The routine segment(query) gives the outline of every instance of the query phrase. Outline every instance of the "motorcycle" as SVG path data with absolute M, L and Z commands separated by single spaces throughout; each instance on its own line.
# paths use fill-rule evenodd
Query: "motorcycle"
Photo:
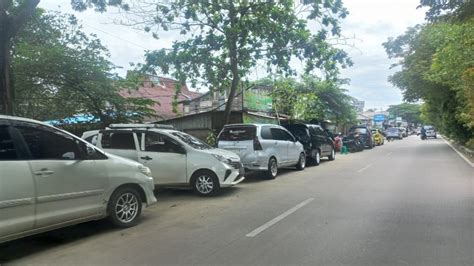
M 421 133 L 420 136 L 421 140 L 426 140 L 427 138 L 427 137 L 426 133 Z
M 356 152 L 363 151 L 365 146 L 363 140 L 361 139 L 359 134 L 356 133 L 352 133 L 347 136 L 343 137 L 343 145 L 346 146 L 349 152 Z

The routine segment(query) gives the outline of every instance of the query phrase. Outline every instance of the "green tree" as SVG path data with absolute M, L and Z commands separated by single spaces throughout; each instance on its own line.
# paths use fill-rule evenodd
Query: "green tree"
M 400 103 L 402 104 L 394 105 L 390 105 L 388 109 L 386 110 L 388 111 L 390 115 L 392 115 L 396 117 L 401 117 L 407 121 L 410 125 L 412 123 L 419 124 L 422 122 L 421 117 L 421 105 L 417 104 L 407 103 Z
M 300 82 L 292 78 L 283 78 L 276 80 L 273 84 L 272 94 L 277 110 L 281 113 L 288 114 L 292 119 L 305 120 L 303 121 L 330 120 L 339 123 L 354 121 L 356 117 L 356 113 L 351 104 L 352 99 L 341 86 L 346 82 L 338 80 L 323 80 L 314 76 L 308 75 L 303 77 Z
M 194 86 L 201 81 L 212 90 L 229 92 L 225 110 L 229 119 L 232 103 L 240 84 L 258 64 L 266 64 L 267 68 L 281 74 L 295 74 L 295 70 L 289 64 L 294 57 L 304 62 L 306 73 L 319 68 L 328 78 L 337 75 L 339 67 L 349 65 L 350 61 L 344 51 L 331 45 L 328 40 L 332 36 L 338 37 L 340 33 L 339 20 L 345 17 L 348 12 L 342 5 L 342 0 L 284 1 L 191 1 L 179 0 L 166 3 L 146 4 L 136 3 L 130 6 L 130 16 L 137 19 L 133 24 L 141 26 L 158 38 L 161 31 L 178 30 L 183 36 L 183 40 L 175 41 L 171 49 L 163 49 L 146 53 L 146 71 L 153 72 L 158 69 L 165 74 L 172 73 L 176 79 L 183 83 L 188 81 Z M 315 34 L 310 31 L 310 22 L 312 27 L 319 29 Z M 93 1 L 82 1 L 86 4 Z
M 10 71 L 11 63 L 11 52 L 13 44 L 13 40 L 18 33 L 27 22 L 30 16 L 34 13 L 35 9 L 39 2 L 39 0 L 1 0 L 0 3 L 0 113 L 9 114 L 13 114 L 13 108 L 12 104 L 13 92 L 11 84 L 11 75 Z
M 62 15 L 58 13 L 46 13 L 38 8 L 36 14 L 17 35 L 12 53 L 12 79 L 15 89 L 14 106 L 16 115 L 43 120 L 50 119 L 59 119 L 79 113 L 89 113 L 100 119 L 102 125 L 107 125 L 113 121 L 139 120 L 146 116 L 151 116 L 150 105 L 153 101 L 141 99 L 127 99 L 120 96 L 117 91 L 127 86 L 125 81 L 111 73 L 115 67 L 108 59 L 108 51 L 94 35 L 88 35 L 83 32 L 75 17 L 70 15 Z
M 424 103 L 422 109 L 422 118 L 440 128 L 443 133 L 464 142 L 470 140 L 474 145 L 474 20 L 472 12 L 471 17 L 452 21 L 444 20 L 416 26 L 407 30 L 405 34 L 395 38 L 390 38 L 384 45 L 389 57 L 399 59 L 398 65 L 402 69 L 390 77 L 390 81 L 402 90 L 405 101 L 412 102 L 422 99 Z M 455 12 L 465 12 L 462 9 Z

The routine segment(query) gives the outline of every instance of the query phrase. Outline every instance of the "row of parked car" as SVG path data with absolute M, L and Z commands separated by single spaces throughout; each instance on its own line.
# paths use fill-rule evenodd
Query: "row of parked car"
M 282 167 L 293 167 L 299 170 L 305 169 L 307 160 L 317 166 L 323 156 L 334 161 L 336 154 L 333 139 L 318 125 L 299 124 L 286 126 L 254 124 L 238 124 L 225 126 L 217 138 L 217 149 L 196 138 L 165 125 L 143 124 L 112 124 L 107 129 L 84 132 L 82 139 L 67 132 L 34 120 L 0 115 L 0 243 L 14 239 L 86 221 L 107 218 L 119 227 L 129 227 L 137 224 L 144 203 L 148 206 L 157 202 L 153 192 L 156 186 L 189 186 L 200 195 L 208 196 L 218 193 L 221 188 L 235 185 L 244 180 L 245 171 L 260 171 L 269 179 L 274 179 Z

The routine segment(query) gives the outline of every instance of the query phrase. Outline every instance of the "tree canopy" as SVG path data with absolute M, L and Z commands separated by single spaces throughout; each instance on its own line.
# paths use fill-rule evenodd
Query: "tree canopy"
M 390 38 L 384 45 L 389 57 L 399 59 L 395 65 L 402 68 L 389 78 L 393 84 L 401 89 L 405 100 L 411 102 L 423 99 L 422 117 L 427 123 L 431 123 L 440 128 L 443 133 L 464 142 L 471 140 L 469 145 L 474 145 L 474 21 L 473 12 L 469 17 L 462 20 L 447 20 L 437 21 L 410 28 L 402 35 L 395 38 Z M 451 11 L 457 13 L 465 11 L 462 4 L 459 8 Z
M 352 103 L 353 98 L 346 94 L 345 90 L 340 87 L 345 81 L 323 80 L 315 76 L 305 75 L 300 82 L 293 78 L 282 78 L 272 81 L 268 79 L 259 82 L 273 87 L 272 94 L 277 111 L 280 113 L 289 115 L 291 119 L 309 121 L 318 121 L 329 120 L 339 123 L 353 122 L 356 118 L 356 113 Z
M 86 113 L 91 114 L 100 119 L 105 126 L 112 121 L 139 120 L 144 116 L 151 116 L 151 110 L 147 107 L 152 101 L 140 99 L 125 99 L 119 95 L 118 91 L 126 86 L 125 81 L 111 73 L 115 67 L 108 59 L 108 51 L 94 35 L 88 35 L 84 33 L 74 16 L 44 11 L 37 9 L 36 14 L 19 33 L 15 39 L 12 54 L 12 80 L 15 88 L 14 107 L 16 115 L 42 120 L 55 119 L 61 119 L 79 113 Z
M 405 120 L 410 124 L 413 123 L 418 124 L 422 123 L 421 116 L 421 105 L 419 104 L 407 103 L 400 103 L 402 104 L 394 105 L 390 105 L 388 109 L 387 110 L 390 114 L 395 116 L 396 117 L 401 117 Z
M 340 33 L 339 20 L 344 18 L 348 13 L 340 0 L 286 1 L 189 1 L 181 0 L 176 1 L 153 3 L 134 3 L 129 5 L 121 1 L 99 1 L 100 5 L 95 5 L 95 1 L 76 1 L 80 10 L 92 4 L 102 10 L 110 3 L 127 8 L 131 24 L 142 27 L 158 39 L 162 31 L 176 30 L 184 36 L 175 41 L 171 49 L 164 49 L 147 52 L 145 70 L 150 72 L 159 71 L 165 74 L 171 74 L 182 83 L 189 82 L 194 86 L 200 84 L 216 91 L 229 91 L 226 112 L 230 113 L 232 102 L 239 86 L 260 63 L 266 65 L 268 71 L 289 75 L 297 73 L 290 61 L 298 59 L 304 63 L 304 70 L 308 73 L 314 70 L 321 71 L 324 77 L 333 78 L 337 76 L 339 67 L 344 67 L 352 64 L 344 51 L 332 45 L 329 40 L 333 35 L 336 40 Z M 317 29 L 314 33 L 310 28 Z

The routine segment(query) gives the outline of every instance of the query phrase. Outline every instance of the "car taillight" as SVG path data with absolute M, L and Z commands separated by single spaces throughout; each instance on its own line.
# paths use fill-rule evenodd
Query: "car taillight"
M 263 149 L 257 137 L 255 137 L 253 142 L 253 146 L 254 150 L 263 150 Z

